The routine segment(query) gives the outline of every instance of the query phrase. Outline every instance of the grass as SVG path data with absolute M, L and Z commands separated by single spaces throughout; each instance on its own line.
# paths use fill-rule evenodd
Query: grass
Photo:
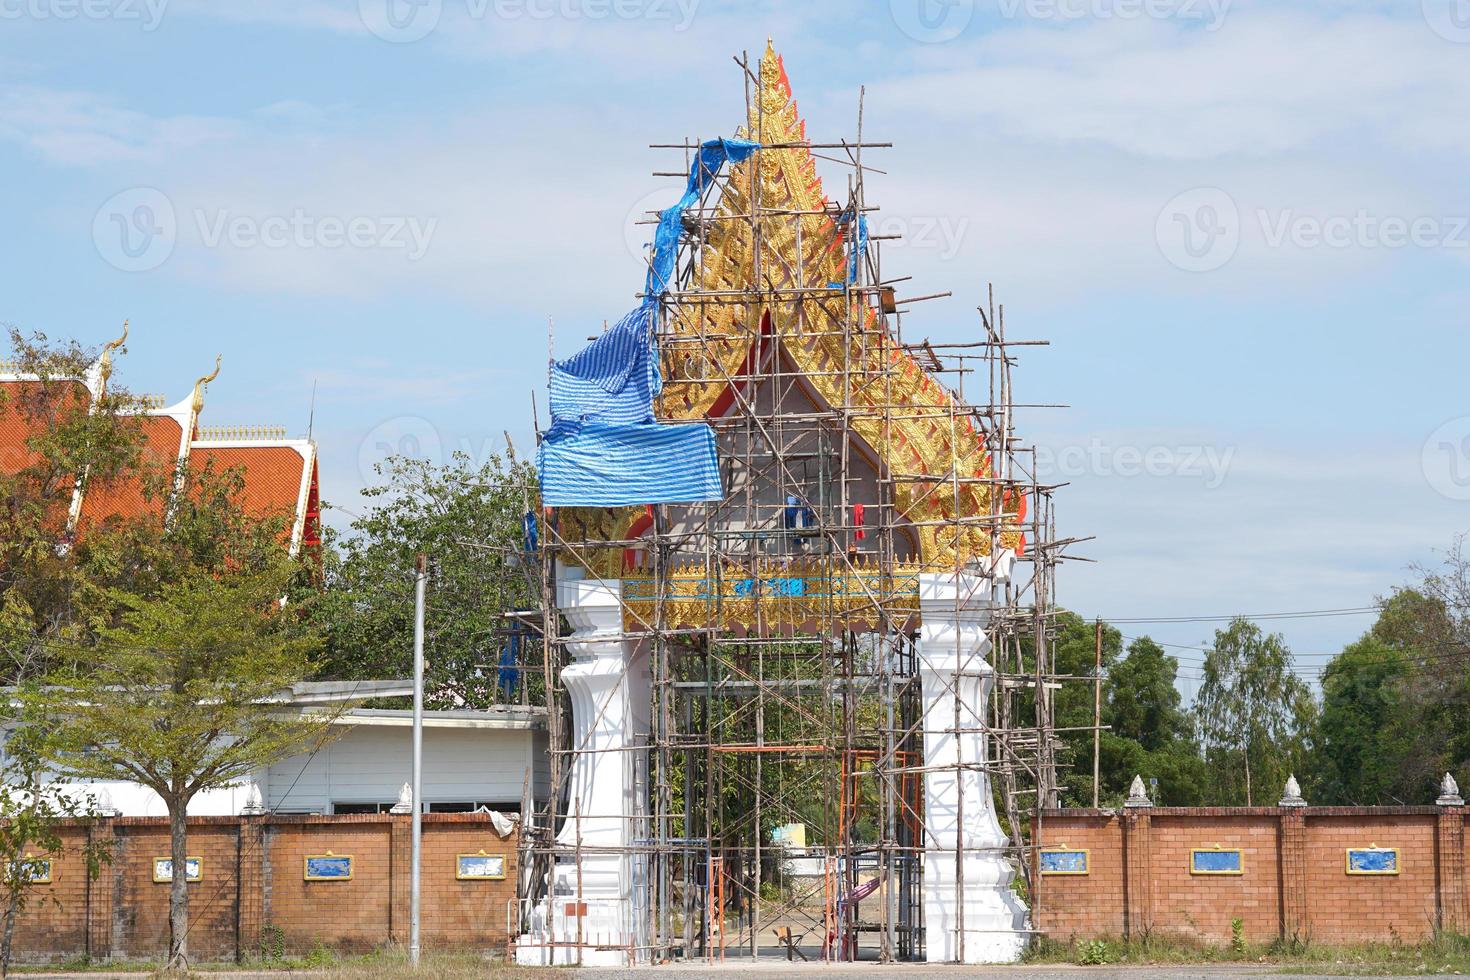
M 1068 963 L 1083 965 L 1146 965 L 1236 963 L 1273 967 L 1280 974 L 1331 973 L 1335 975 L 1381 976 L 1439 974 L 1470 975 L 1470 937 L 1447 934 L 1419 944 L 1384 942 L 1329 946 L 1324 944 L 1276 941 L 1268 944 L 1249 943 L 1238 928 L 1229 944 L 1212 944 L 1188 938 L 1154 936 L 1146 939 L 1127 941 L 1115 938 L 1077 939 L 1067 942 L 1043 938 L 1027 953 L 1026 962 L 1035 964 Z
M 406 950 L 388 949 L 357 955 L 339 955 L 322 946 L 304 955 L 272 957 L 244 962 L 196 963 L 191 967 L 190 975 L 205 976 L 214 973 L 288 974 L 309 972 L 318 977 L 357 980 L 378 977 L 413 975 L 418 980 L 496 980 L 513 977 L 517 980 L 535 980 L 550 976 L 567 977 L 567 971 L 519 967 L 475 953 L 438 952 L 423 954 L 418 971 L 410 971 Z M 162 975 L 157 961 L 93 962 L 79 960 L 48 965 L 20 964 L 12 966 L 11 973 L 135 974 L 141 976 Z

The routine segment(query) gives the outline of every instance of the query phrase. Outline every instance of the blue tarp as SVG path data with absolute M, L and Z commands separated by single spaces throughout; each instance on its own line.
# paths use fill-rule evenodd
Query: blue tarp
M 720 500 L 723 496 L 713 431 L 704 424 L 662 425 L 653 420 L 653 401 L 662 389 L 654 331 L 657 302 L 672 281 L 683 211 L 696 202 L 726 163 L 739 164 L 758 147 L 752 141 L 719 139 L 703 143 L 691 167 L 684 195 L 673 207 L 660 212 L 643 303 L 576 355 L 553 364 L 550 383 L 551 427 L 539 447 L 538 464 L 544 506 L 611 506 Z
M 642 304 L 581 351 L 567 359 L 553 364 L 550 381 L 550 403 L 553 425 L 547 438 L 554 439 L 574 433 L 586 422 L 594 421 L 609 425 L 637 425 L 653 421 L 652 402 L 661 390 L 661 379 L 652 341 L 653 337 L 655 307 Z
M 718 500 L 723 498 L 713 431 L 704 424 L 613 426 L 587 422 L 573 437 L 544 440 L 541 447 L 540 468 L 543 502 L 548 506 L 613 506 Z
M 730 139 L 717 139 L 704 142 L 691 167 L 684 194 L 674 206 L 661 212 L 655 236 L 654 249 L 647 278 L 645 291 L 652 298 L 666 292 L 672 280 L 683 211 L 698 201 L 705 188 L 712 183 L 725 163 L 736 165 L 744 161 L 759 145 L 748 140 Z

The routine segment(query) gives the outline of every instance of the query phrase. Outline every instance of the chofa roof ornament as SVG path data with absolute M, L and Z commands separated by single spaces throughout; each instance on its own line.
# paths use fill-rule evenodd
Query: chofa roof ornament
M 129 321 L 125 319 L 121 336 L 115 340 L 109 342 L 104 346 L 98 362 L 99 392 L 104 391 L 113 369 L 113 352 L 122 348 L 127 339 L 129 331 Z
M 195 383 L 191 403 L 192 411 L 196 417 L 203 408 L 204 392 L 208 384 L 217 378 L 221 370 L 222 355 L 217 355 L 214 369 L 210 374 L 200 377 Z

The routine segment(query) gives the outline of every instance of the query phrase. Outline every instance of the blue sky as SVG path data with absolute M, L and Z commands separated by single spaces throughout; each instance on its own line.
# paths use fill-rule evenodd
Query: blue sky
M 1020 400 L 1071 405 L 1021 416 L 1060 481 L 1061 532 L 1098 538 L 1077 550 L 1098 562 L 1063 568 L 1059 598 L 1089 616 L 1156 617 L 1367 606 L 1470 525 L 1470 411 L 1462 378 L 1470 346 L 1466 99 L 1470 96 L 1470 5 L 1464 1 L 908 0 L 803 4 L 704 0 L 30 0 L 0 0 L 0 200 L 6 218 L 0 320 L 98 344 L 133 319 L 125 383 L 178 400 L 221 352 L 225 371 L 210 392 L 205 421 L 306 427 L 313 383 L 326 497 L 353 510 L 365 471 L 387 446 L 482 453 L 506 432 L 530 448 L 530 392 L 544 381 L 547 318 L 555 319 L 561 355 L 626 308 L 640 281 L 638 213 L 674 200 L 678 159 L 647 144 L 731 133 L 744 103 L 733 55 L 776 37 L 814 140 L 850 134 L 865 84 L 867 137 L 897 144 L 875 152 L 867 196 L 902 242 L 885 247 L 885 272 L 914 275 L 917 292 L 955 291 L 906 319 L 906 334 L 953 342 L 976 336 L 975 308 L 993 280 L 1012 336 L 1052 340 L 1021 353 Z M 1309 675 L 1372 619 L 1359 615 L 1278 621 Z M 1209 640 L 1213 623 L 1128 625 L 1184 647 Z

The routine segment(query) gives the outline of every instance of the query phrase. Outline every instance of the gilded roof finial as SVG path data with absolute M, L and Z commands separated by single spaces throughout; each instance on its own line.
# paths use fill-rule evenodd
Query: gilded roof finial
M 113 351 L 122 347 L 128 337 L 129 321 L 125 319 L 122 334 L 119 338 L 106 344 L 103 349 L 99 362 L 98 368 L 101 385 L 105 386 L 112 372 L 113 365 L 112 358 Z
M 212 373 L 201 377 L 196 381 L 192 399 L 192 410 L 196 417 L 203 407 L 203 396 L 205 387 L 219 376 L 221 364 L 222 355 L 217 355 L 215 368 Z

